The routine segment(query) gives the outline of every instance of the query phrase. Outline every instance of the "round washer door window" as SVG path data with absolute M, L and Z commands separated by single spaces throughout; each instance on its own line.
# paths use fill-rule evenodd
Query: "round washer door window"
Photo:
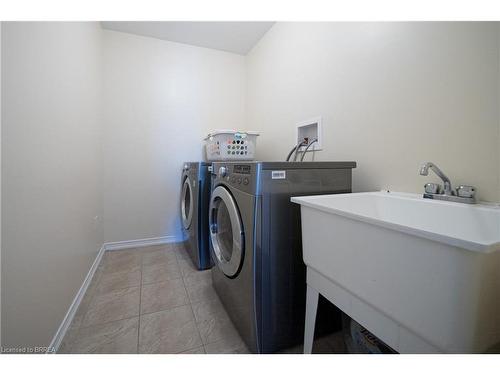
M 181 195 L 181 216 L 182 222 L 184 229 L 188 229 L 191 225 L 193 213 L 193 192 L 189 177 L 186 177 L 183 184 Z
M 210 235 L 213 251 L 214 261 L 227 277 L 235 277 L 241 268 L 244 252 L 244 235 L 239 211 L 235 201 L 227 189 L 222 186 L 218 186 L 214 190 L 211 197 L 209 212 Z

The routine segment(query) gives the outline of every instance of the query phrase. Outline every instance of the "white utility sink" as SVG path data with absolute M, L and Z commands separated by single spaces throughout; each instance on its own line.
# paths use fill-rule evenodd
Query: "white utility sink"
M 308 268 L 308 281 L 345 312 L 396 350 L 403 353 L 434 352 L 456 352 L 463 353 L 482 352 L 500 341 L 500 207 L 480 204 L 472 205 L 425 199 L 418 195 L 388 192 L 364 193 L 295 197 L 290 200 L 301 205 L 302 235 L 304 260 Z

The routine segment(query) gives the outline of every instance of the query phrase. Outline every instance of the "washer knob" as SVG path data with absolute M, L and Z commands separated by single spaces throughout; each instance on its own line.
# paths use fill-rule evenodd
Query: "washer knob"
M 227 174 L 227 168 L 223 166 L 219 168 L 219 177 L 225 177 Z

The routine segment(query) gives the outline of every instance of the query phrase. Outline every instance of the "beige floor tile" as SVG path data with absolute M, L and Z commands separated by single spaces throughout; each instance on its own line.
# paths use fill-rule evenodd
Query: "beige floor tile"
M 141 314 L 150 313 L 158 311 L 170 309 L 174 307 L 190 304 L 182 279 L 175 279 L 159 283 L 143 285 L 142 287 L 141 302 Z
M 177 263 L 177 258 L 175 253 L 172 249 L 164 248 L 159 250 L 155 251 L 148 252 L 142 255 L 142 262 L 143 266 L 147 266 L 164 263 Z
M 93 278 L 90 283 L 83 298 L 82 299 L 73 319 L 70 328 L 76 328 L 81 326 L 83 322 L 86 313 L 96 293 L 99 282 L 102 275 L 102 269 L 98 268 L 94 274 Z
M 179 260 L 191 260 L 191 258 L 187 250 L 186 245 L 185 243 L 176 243 L 178 244 L 174 244 L 174 250 Z
M 137 256 L 138 254 L 137 248 L 127 248 L 129 249 L 115 250 L 111 250 L 105 251 L 104 255 L 103 256 L 103 261 L 106 262 L 110 261 L 114 261 Z
M 180 278 L 181 274 L 180 269 L 176 261 L 171 263 L 161 263 L 147 266 L 143 266 L 142 280 L 142 284 L 149 284 Z
M 184 279 L 186 286 L 191 286 L 205 284 L 212 284 L 212 279 L 211 272 L 210 270 L 198 271 L 198 270 L 195 272 L 190 272 L 188 275 L 184 276 Z
M 206 345 L 204 346 L 206 354 L 250 354 L 249 350 L 243 341 L 240 337 L 233 337 L 229 339 L 223 339 Z
M 97 294 L 101 294 L 109 292 L 114 290 L 123 289 L 135 286 L 139 286 L 141 283 L 141 273 L 140 268 L 132 271 L 118 272 L 110 273 L 104 272 L 100 279 L 99 283 L 97 287 Z
M 136 263 L 136 261 L 129 261 L 131 262 L 126 262 L 114 264 L 112 264 L 108 266 L 104 266 L 103 268 L 103 272 L 106 273 L 113 273 L 130 272 L 141 271 L 141 266 L 140 261 Z
M 228 341 L 233 340 L 239 337 L 239 335 L 231 321 L 227 318 L 225 314 L 223 314 L 220 316 L 212 317 L 206 320 L 197 323 L 198 329 L 200 333 L 204 345 L 205 345 L 221 340 L 226 340 Z
M 115 251 L 111 251 L 109 255 L 105 253 L 105 257 L 103 258 L 102 267 L 103 272 L 108 273 L 124 272 L 127 271 L 132 272 L 141 269 L 141 258 L 140 254 L 136 253 L 132 253 L 128 252 L 124 254 L 117 254 L 126 250 L 117 250 Z
M 71 324 L 71 328 L 73 328 L 80 327 L 83 323 L 84 318 L 87 311 L 96 293 L 95 292 L 95 288 L 93 292 L 89 287 L 87 291 L 82 299 L 73 319 Z
M 182 276 L 185 277 L 191 276 L 199 272 L 206 272 L 204 271 L 200 271 L 196 268 L 191 260 L 178 259 L 178 263 L 181 271 Z
M 218 298 L 215 290 L 212 285 L 212 278 L 210 269 L 205 271 L 200 271 L 193 273 L 191 273 L 184 277 L 184 280 L 187 292 L 191 302 L 193 303 L 202 301 L 206 300 L 210 300 Z
M 189 305 L 188 305 L 141 316 L 139 339 L 139 353 L 179 353 L 202 346 L 202 342 L 194 320 L 193 314 Z
M 85 298 L 89 299 L 93 297 L 96 291 L 103 274 L 103 267 L 99 266 L 94 274 L 94 275 L 86 291 L 84 298 Z
M 112 291 L 104 294 L 95 296 L 91 302 L 87 312 L 83 321 L 83 326 L 87 326 L 105 323 L 132 317 L 139 315 L 140 295 L 140 287 L 132 287 L 130 288 Z
M 173 250 L 174 248 L 173 244 L 159 244 L 161 245 L 157 245 L 145 246 L 138 249 L 143 253 L 154 252 L 161 250 Z
M 187 241 L 183 241 L 181 242 L 177 242 L 169 244 L 172 248 L 176 250 L 180 249 L 183 250 L 185 249 L 188 242 Z
M 70 326 L 70 328 L 77 328 L 81 326 L 83 322 L 88 306 L 82 306 L 82 301 L 77 311 L 74 316 Z
M 88 288 L 87 287 L 87 292 L 92 291 L 93 287 L 95 289 L 97 286 L 103 273 L 102 260 L 101 262 L 94 273 L 94 274 Z
M 184 351 L 178 354 L 206 354 L 205 350 L 203 346 L 200 346 L 200 347 L 193 349 L 189 349 L 191 350 Z
M 117 353 L 137 353 L 137 346 L 139 317 L 116 321 L 100 325 L 92 326 L 80 329 L 76 338 L 71 346 L 71 353 L 106 353 L 110 354 Z
M 70 327 L 66 332 L 66 333 L 62 342 L 59 347 L 58 351 L 56 352 L 59 354 L 68 354 L 72 352 L 72 347 L 75 340 L 78 337 L 79 327 L 74 328 Z
M 229 319 L 229 318 L 220 300 L 216 297 L 215 299 L 209 300 L 204 300 L 194 303 L 192 303 L 192 307 L 196 322 L 200 322 L 216 317 L 223 319 Z
M 210 300 L 217 299 L 218 297 L 216 292 L 212 285 L 205 285 L 197 285 L 186 287 L 187 292 L 191 302 L 193 303 Z
M 126 249 L 124 250 L 114 250 L 106 251 L 103 256 L 102 260 L 102 264 L 105 265 L 113 263 L 117 263 L 126 262 L 139 259 L 140 258 L 140 254 L 137 250 L 133 249 Z

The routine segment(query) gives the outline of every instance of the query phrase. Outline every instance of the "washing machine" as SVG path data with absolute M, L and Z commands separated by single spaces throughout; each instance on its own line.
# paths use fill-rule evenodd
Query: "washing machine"
M 306 268 L 303 262 L 300 217 L 300 206 L 290 202 L 290 196 L 343 193 L 351 192 L 352 169 L 356 166 L 356 162 L 213 162 L 212 190 L 209 209 L 210 248 L 214 264 L 212 275 L 214 287 L 235 326 L 251 351 L 257 353 L 271 353 L 303 342 L 305 314 L 306 280 Z M 341 317 L 338 311 L 338 326 L 340 330 Z
M 180 206 L 182 227 L 187 240 L 185 244 L 188 252 L 196 268 L 200 270 L 211 268 L 212 262 L 209 250 L 208 215 L 208 205 L 210 197 L 210 188 L 211 184 L 209 168 L 210 163 L 200 162 L 188 162 L 183 165 L 181 192 L 181 202 Z

